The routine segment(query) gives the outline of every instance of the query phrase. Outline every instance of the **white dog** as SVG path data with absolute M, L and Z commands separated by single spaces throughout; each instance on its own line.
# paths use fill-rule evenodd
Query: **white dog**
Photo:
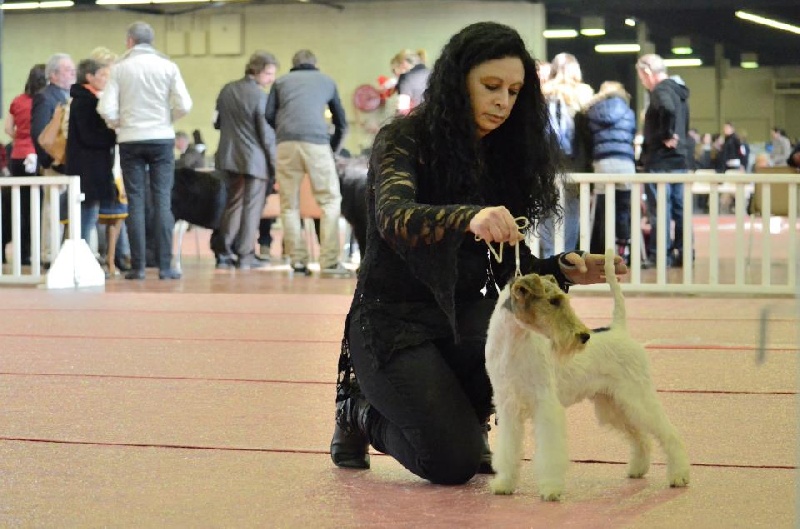
M 614 270 L 612 250 L 606 254 L 605 273 L 615 299 L 611 329 L 588 330 L 574 313 L 567 298 L 552 276 L 527 275 L 514 280 L 502 291 L 489 325 L 486 347 L 486 365 L 494 392 L 497 422 L 497 437 L 492 462 L 496 475 L 489 484 L 494 494 L 512 494 L 518 482 L 525 423 L 532 418 L 535 438 L 534 473 L 541 497 L 549 502 L 561 499 L 568 462 L 564 408 L 588 398 L 594 401 L 596 414 L 601 424 L 611 425 L 626 435 L 631 444 L 631 457 L 628 468 L 628 477 L 640 478 L 649 471 L 651 452 L 650 434 L 655 436 L 666 453 L 668 482 L 672 487 L 683 487 L 689 483 L 689 461 L 679 434 L 669 421 L 659 401 L 650 376 L 647 352 L 627 334 L 624 301 Z

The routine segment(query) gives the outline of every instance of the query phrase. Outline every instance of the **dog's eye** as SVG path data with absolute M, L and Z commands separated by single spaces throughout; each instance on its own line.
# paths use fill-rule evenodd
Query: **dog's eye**
M 560 306 L 561 301 L 560 298 L 553 298 L 549 301 L 551 305 L 556 307 Z

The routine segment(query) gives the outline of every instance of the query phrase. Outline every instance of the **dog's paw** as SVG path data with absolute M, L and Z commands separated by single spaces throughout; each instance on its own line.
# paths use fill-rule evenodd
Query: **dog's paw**
M 509 495 L 514 493 L 515 487 L 515 483 L 510 479 L 503 477 L 498 477 L 492 479 L 489 483 L 490 489 L 493 494 L 500 495 Z
M 688 468 L 678 471 L 669 473 L 669 482 L 670 486 L 675 488 L 680 487 L 684 487 L 688 486 L 690 480 L 689 477 L 689 472 Z
M 542 501 L 561 501 L 564 488 L 564 484 L 563 480 L 557 480 L 553 481 L 541 482 L 537 484 Z
M 563 490 L 548 490 L 544 489 L 540 491 L 541 500 L 551 502 L 557 502 L 562 500 L 563 494 Z
M 649 461 L 631 461 L 628 467 L 628 477 L 634 479 L 638 479 L 642 478 L 646 475 L 649 470 L 650 465 Z

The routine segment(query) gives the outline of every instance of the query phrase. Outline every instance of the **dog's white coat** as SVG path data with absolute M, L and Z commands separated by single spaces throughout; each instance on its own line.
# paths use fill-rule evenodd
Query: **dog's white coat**
M 614 315 L 610 330 L 593 333 L 584 348 L 568 354 L 555 354 L 549 337 L 519 321 L 506 305 L 510 295 L 509 285 L 502 291 L 490 321 L 486 346 L 486 366 L 493 387 L 497 421 L 497 433 L 492 462 L 496 475 L 489 484 L 494 494 L 512 494 L 517 485 L 522 457 L 525 423 L 532 418 L 535 438 L 534 473 L 541 498 L 550 501 L 562 499 L 568 460 L 565 408 L 587 398 L 593 400 L 598 420 L 619 430 L 629 439 L 631 450 L 627 476 L 634 478 L 642 477 L 649 471 L 651 454 L 651 435 L 657 439 L 666 453 L 668 482 L 673 487 L 687 486 L 689 479 L 689 461 L 681 438 L 667 417 L 659 401 L 650 376 L 648 357 L 644 348 L 630 337 L 626 329 L 624 301 L 614 270 L 612 254 L 607 254 L 605 272 L 615 299 Z M 564 313 L 564 325 L 570 325 L 575 317 L 568 303 L 563 303 L 557 314 Z M 559 324 L 556 320 L 546 327 L 558 329 Z

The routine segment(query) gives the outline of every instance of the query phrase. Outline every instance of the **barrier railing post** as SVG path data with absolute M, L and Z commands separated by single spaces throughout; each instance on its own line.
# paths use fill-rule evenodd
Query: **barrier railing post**
M 68 288 L 101 286 L 105 285 L 105 274 L 88 245 L 81 237 L 81 206 L 82 196 L 80 190 L 80 179 L 76 176 L 69 176 L 67 187 L 67 200 L 68 236 L 60 250 L 47 275 L 46 284 L 47 288 Z
M 21 207 L 20 208 L 21 199 L 20 186 L 13 186 L 11 189 L 11 221 L 12 249 L 13 260 L 12 269 L 12 275 L 17 276 L 21 275 L 21 224 L 20 217 Z
M 39 185 L 32 185 L 30 193 L 30 231 L 29 235 L 30 239 L 31 263 L 31 272 L 34 277 L 41 277 L 41 188 Z

